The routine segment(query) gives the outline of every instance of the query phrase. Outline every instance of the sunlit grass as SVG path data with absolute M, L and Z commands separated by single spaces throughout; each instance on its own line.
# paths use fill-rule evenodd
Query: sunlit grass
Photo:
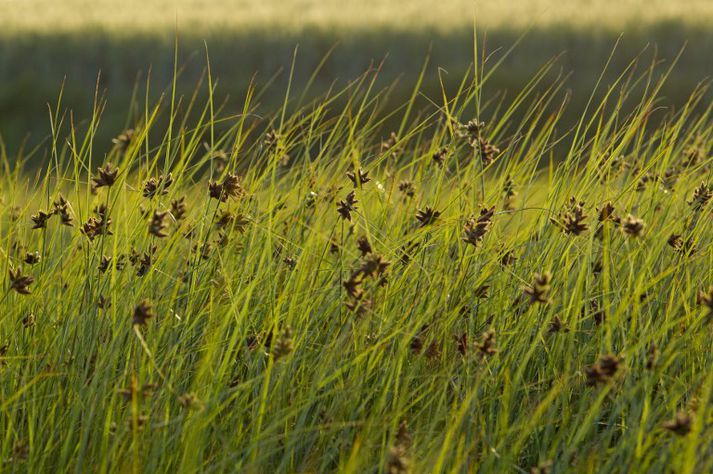
M 509 100 L 483 96 L 489 71 L 475 68 L 454 92 L 444 92 L 427 107 L 382 108 L 382 93 L 372 87 L 375 73 L 311 102 L 300 103 L 301 89 L 268 92 L 283 96 L 284 107 L 269 117 L 253 114 L 254 89 L 249 90 L 240 114 L 227 116 L 213 98 L 214 77 L 207 77 L 208 103 L 199 103 L 170 91 L 156 106 L 135 96 L 140 117 L 105 156 L 97 153 L 102 104 L 98 98 L 90 121 L 82 124 L 58 103 L 51 107 L 51 142 L 16 161 L 3 154 L 0 221 L 4 290 L 0 306 L 0 455 L 3 471 L 193 472 L 198 471 L 292 472 L 520 472 L 553 466 L 554 472 L 708 472 L 713 466 L 710 438 L 712 363 L 710 348 L 711 218 L 711 118 L 698 90 L 678 113 L 658 109 L 658 83 L 651 82 L 642 96 L 629 97 L 630 88 L 652 76 L 623 73 L 602 101 L 592 102 L 574 128 L 558 123 L 567 100 L 559 85 L 537 88 L 551 64 Z M 40 157 L 44 166 L 34 174 L 22 168 L 22 160 Z M 394 135 L 381 135 L 382 117 L 394 118 Z M 629 115 L 622 113 L 626 100 L 638 104 Z

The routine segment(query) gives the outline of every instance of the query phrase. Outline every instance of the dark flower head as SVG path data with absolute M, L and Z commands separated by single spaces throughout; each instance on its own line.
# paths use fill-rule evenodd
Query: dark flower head
M 621 358 L 612 354 L 608 354 L 601 357 L 595 364 L 585 369 L 585 374 L 587 378 L 587 385 L 594 386 L 610 381 L 616 374 L 619 370 L 622 362 Z
M 146 321 L 151 318 L 155 317 L 152 304 L 149 299 L 144 299 L 136 306 L 133 315 L 132 321 L 133 325 L 138 326 L 146 325 Z
M 36 214 L 31 216 L 31 220 L 33 221 L 33 225 L 32 229 L 41 229 L 46 228 L 48 220 L 52 215 L 51 213 L 47 213 L 41 210 L 39 210 Z
M 531 284 L 524 287 L 522 290 L 525 296 L 529 298 L 529 303 L 533 304 L 537 303 L 542 304 L 549 304 L 550 301 L 548 296 L 551 288 L 552 274 L 549 272 L 544 272 L 540 274 L 535 274 Z
M 171 201 L 171 205 L 170 212 L 173 217 L 177 222 L 182 220 L 185 216 L 187 211 L 187 207 L 185 201 L 185 197 L 181 197 L 180 199 L 175 199 Z
M 24 275 L 21 267 L 17 267 L 15 270 L 9 269 L 10 288 L 18 293 L 24 295 L 28 295 L 32 293 L 29 287 L 34 281 L 33 277 L 28 275 Z
M 694 191 L 692 198 L 688 203 L 696 211 L 703 209 L 709 202 L 713 197 L 713 186 L 701 183 Z
M 355 192 L 351 191 L 345 198 L 344 200 L 340 200 L 337 204 L 337 212 L 341 215 L 342 219 L 351 221 L 351 212 L 357 210 L 356 204 L 358 201 L 356 198 Z
M 368 172 L 360 168 L 359 169 L 346 172 L 347 176 L 350 180 L 355 188 L 360 187 L 365 184 L 371 180 L 368 175 Z
M 639 237 L 642 235 L 645 225 L 643 220 L 635 217 L 630 214 L 622 221 L 622 229 L 624 233 L 630 236 L 635 237 Z
M 435 223 L 441 214 L 442 213 L 428 206 L 423 209 L 419 209 L 416 214 L 416 218 L 419 222 L 421 227 L 425 227 L 434 223 Z
M 692 416 L 688 412 L 682 411 L 678 411 L 674 419 L 664 422 L 663 428 L 679 436 L 685 436 L 691 432 L 694 420 Z
M 172 172 L 167 175 L 168 176 L 161 175 L 157 178 L 149 178 L 144 184 L 143 192 L 143 196 L 150 199 L 157 195 L 157 194 L 164 195 L 168 194 L 168 189 L 173 182 Z
M 433 161 L 440 167 L 443 167 L 448 156 L 448 149 L 447 147 L 443 147 L 433 153 L 432 157 Z
M 149 234 L 153 235 L 160 238 L 166 237 L 168 235 L 166 231 L 168 225 L 166 222 L 166 218 L 168 214 L 168 211 L 154 211 L 154 212 L 149 225 Z
M 134 139 L 135 133 L 133 129 L 128 129 L 123 132 L 116 137 L 112 139 L 112 142 L 119 147 L 119 150 L 126 151 L 129 146 Z
M 569 200 L 569 204 L 564 211 L 559 213 L 557 218 L 550 218 L 551 222 L 558 226 L 565 234 L 573 235 L 577 236 L 583 233 L 589 229 L 589 225 L 584 222 L 588 217 L 584 210 L 584 202 L 579 202 L 573 197 Z
M 398 187 L 399 191 L 403 193 L 406 197 L 411 198 L 413 198 L 415 194 L 415 187 L 412 181 L 408 180 L 404 180 L 399 183 Z
M 489 230 L 492 225 L 492 218 L 495 211 L 495 206 L 489 208 L 485 207 L 482 208 L 478 217 L 469 219 L 464 226 L 463 231 L 464 235 L 463 240 L 467 243 L 477 247 Z
M 103 187 L 111 187 L 116 181 L 118 174 L 119 170 L 110 163 L 107 163 L 102 167 L 97 168 L 96 174 L 92 178 L 92 183 L 93 187 L 97 189 Z

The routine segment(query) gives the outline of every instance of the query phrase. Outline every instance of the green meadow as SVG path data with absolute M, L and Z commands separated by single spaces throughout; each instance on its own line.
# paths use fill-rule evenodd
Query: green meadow
M 453 0 L 431 11 L 430 2 L 250 2 L 198 3 L 150 2 L 128 2 L 121 7 L 74 0 L 62 6 L 48 1 L 0 2 L 2 94 L 0 172 L 0 472 L 192 473 L 196 472 L 493 473 L 705 473 L 713 471 L 713 278 L 713 109 L 705 78 L 708 2 L 519 2 L 481 3 L 475 33 L 471 3 Z

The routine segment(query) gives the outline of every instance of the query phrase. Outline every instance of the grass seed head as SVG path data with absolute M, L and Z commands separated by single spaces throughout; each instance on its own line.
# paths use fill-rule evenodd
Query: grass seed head
M 444 165 L 448 156 L 449 151 L 447 147 L 442 147 L 432 154 L 432 160 L 438 167 L 442 168 Z
M 167 176 L 161 175 L 157 178 L 152 177 L 147 180 L 144 184 L 143 191 L 142 193 L 144 197 L 151 199 L 157 195 L 164 195 L 168 194 L 168 189 L 173 182 L 173 177 L 171 172 Z
M 171 214 L 175 220 L 175 221 L 179 222 L 184 219 L 187 212 L 187 208 L 185 200 L 185 197 L 180 197 L 182 198 L 171 200 L 170 210 Z
M 402 180 L 398 186 L 399 191 L 404 194 L 408 198 L 414 198 L 416 189 L 413 182 L 409 180 Z
M 389 449 L 389 454 L 387 464 L 387 474 L 411 474 L 411 462 L 404 448 L 400 446 L 394 446 Z
M 38 213 L 31 216 L 31 220 L 33 221 L 33 225 L 32 229 L 44 229 L 47 227 L 47 223 L 52 216 L 52 213 L 48 213 L 38 209 Z
M 502 152 L 500 149 L 492 144 L 485 138 L 481 137 L 477 141 L 480 158 L 482 163 L 483 167 L 485 167 L 493 163 L 498 155 Z
M 418 209 L 416 214 L 416 218 L 419 222 L 419 226 L 423 228 L 424 227 L 434 224 L 440 216 L 441 212 L 434 209 L 428 206 L 423 209 Z
M 475 344 L 475 347 L 479 354 L 482 359 L 488 357 L 494 356 L 498 351 L 495 345 L 496 343 L 496 335 L 494 330 L 491 329 L 482 334 L 480 341 Z
M 112 139 L 112 142 L 119 147 L 122 152 L 125 152 L 133 141 L 136 132 L 132 129 L 127 129 L 116 137 Z
M 279 332 L 274 342 L 272 353 L 276 361 L 281 359 L 287 356 L 292 353 L 294 349 L 292 336 L 292 332 L 289 326 L 284 326 Z
M 30 285 L 34 282 L 34 278 L 31 276 L 23 274 L 22 269 L 19 265 L 16 269 L 9 268 L 9 272 L 10 288 L 11 289 L 22 295 L 27 295 L 31 294 Z
M 543 304 L 550 304 L 549 293 L 551 288 L 552 274 L 548 271 L 541 273 L 536 273 L 533 278 L 531 283 L 522 289 L 524 295 L 529 298 L 529 302 L 531 305 L 536 303 Z
M 357 248 L 360 253 L 362 257 L 364 257 L 372 252 L 372 248 L 367 236 L 363 235 L 357 239 Z
M 220 202 L 227 202 L 229 198 L 235 199 L 239 199 L 245 195 L 245 191 L 240 182 L 240 177 L 234 174 L 228 173 L 225 177 L 222 183 L 220 183 L 213 181 L 209 181 L 209 194 L 210 198 L 218 200 Z
M 345 220 L 351 221 L 351 213 L 358 209 L 356 205 L 359 201 L 356 199 L 356 195 L 354 191 L 350 191 L 347 195 L 344 200 L 340 200 L 337 204 L 337 211 L 341 217 Z
M 555 315 L 551 320 L 548 326 L 548 333 L 553 334 L 563 332 L 569 332 L 570 330 L 569 328 L 559 317 Z
M 707 311 L 709 317 L 713 317 L 713 285 L 710 285 L 707 290 L 700 290 L 697 295 L 697 304 L 704 307 Z
M 149 224 L 148 232 L 152 235 L 159 238 L 164 238 L 169 234 L 165 231 L 168 227 L 168 223 L 165 221 L 168 215 L 168 211 L 158 211 L 154 211 L 154 212 Z
M 98 167 L 96 173 L 92 178 L 92 184 L 95 189 L 103 187 L 110 187 L 114 185 L 117 179 L 119 171 L 113 164 L 107 162 L 104 166 Z
M 150 300 L 144 299 L 134 309 L 132 322 L 134 326 L 145 326 L 147 321 L 148 320 L 155 317 L 155 314 L 153 309 L 153 305 Z
M 587 380 L 587 384 L 590 386 L 594 386 L 605 383 L 613 379 L 621 367 L 621 358 L 612 354 L 601 356 L 596 363 L 586 368 L 585 373 Z
M 694 420 L 693 416 L 689 413 L 685 411 L 679 411 L 674 418 L 663 423 L 662 428 L 679 436 L 685 436 L 691 432 L 693 426 Z
M 464 226 L 463 231 L 464 235 L 463 240 L 467 243 L 477 247 L 489 230 L 492 225 L 492 218 L 495 211 L 495 206 L 489 208 L 485 207 L 482 208 L 478 217 L 469 219 Z
M 557 218 L 551 218 L 550 221 L 560 228 L 565 234 L 577 236 L 589 230 L 589 225 L 584 222 L 588 217 L 584 210 L 584 202 L 580 201 L 578 203 L 575 197 L 571 197 L 568 205 L 566 209 L 558 214 Z
M 39 252 L 35 251 L 36 252 L 28 252 L 26 253 L 24 259 L 23 257 L 23 262 L 29 265 L 34 265 L 38 264 L 41 260 L 41 256 Z
M 70 206 L 68 201 L 60 193 L 57 198 L 53 203 L 52 214 L 59 215 L 62 224 L 69 227 L 73 227 L 73 219 L 69 211 Z
M 352 183 L 355 188 L 360 188 L 364 184 L 370 181 L 371 179 L 368 175 L 368 171 L 359 168 L 356 170 L 352 170 L 345 173 Z
M 514 210 L 514 201 L 518 194 L 515 188 L 515 184 L 512 178 L 508 175 L 505 179 L 505 182 L 503 186 L 504 199 L 503 200 L 503 210 L 510 211 Z
M 693 195 L 691 199 L 688 203 L 693 209 L 695 211 L 699 211 L 706 207 L 706 206 L 710 201 L 713 197 L 713 186 L 705 184 L 707 183 L 702 182 L 699 186 L 694 189 Z
M 645 225 L 644 221 L 630 214 L 622 220 L 622 229 L 625 234 L 632 237 L 640 237 L 642 236 Z

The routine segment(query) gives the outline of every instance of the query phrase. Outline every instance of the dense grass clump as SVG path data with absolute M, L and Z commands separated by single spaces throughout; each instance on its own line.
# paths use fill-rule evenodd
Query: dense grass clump
M 413 100 L 393 112 L 382 110 L 370 76 L 305 106 L 287 94 L 283 109 L 271 118 L 252 115 L 252 91 L 240 115 L 223 117 L 212 99 L 203 107 L 173 95 L 169 105 L 144 106 L 144 116 L 118 137 L 106 157 L 94 154 L 102 102 L 83 129 L 53 106 L 46 166 L 34 174 L 4 157 L 0 227 L 4 290 L 0 306 L 0 445 L 3 471 L 193 472 L 198 471 L 297 472 L 708 472 L 713 466 L 710 419 L 713 372 L 710 339 L 713 292 L 711 288 L 711 119 L 698 90 L 681 112 L 661 111 L 650 75 L 627 76 L 587 110 L 574 130 L 557 130 L 563 107 L 559 84 L 535 93 L 547 67 L 508 102 L 481 97 L 488 74 L 477 68 L 456 93 L 433 99 L 431 108 L 416 112 Z M 621 114 L 632 87 L 643 84 L 646 91 L 628 115 Z M 390 135 L 382 130 L 383 116 L 401 124 Z M 162 132 L 159 117 L 170 124 Z

